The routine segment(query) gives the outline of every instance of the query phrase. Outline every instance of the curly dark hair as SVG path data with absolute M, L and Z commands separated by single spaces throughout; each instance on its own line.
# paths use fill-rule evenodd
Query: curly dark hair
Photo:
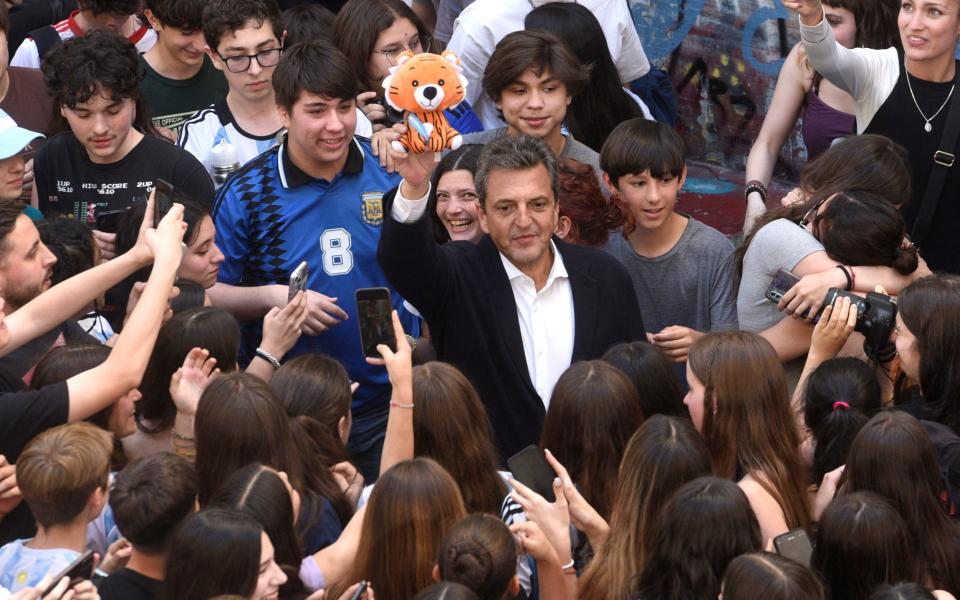
M 94 244 L 92 234 L 87 225 L 72 217 L 61 216 L 42 220 L 37 225 L 41 240 L 57 258 L 51 278 L 55 285 L 94 266 Z
M 57 105 L 73 108 L 85 103 L 98 94 L 107 95 L 114 100 L 132 99 L 136 104 L 136 116 L 134 124 L 140 131 L 153 135 L 157 133 L 151 121 L 149 112 L 142 100 L 139 85 L 145 74 L 138 63 L 138 53 L 136 47 L 126 38 L 107 30 L 94 30 L 81 37 L 71 38 L 49 52 L 42 66 L 44 80 L 48 90 Z
M 0 2 L 0 32 L 7 33 L 10 27 L 8 9 L 5 2 Z
M 79 9 L 89 11 L 95 15 L 107 14 L 116 15 L 131 15 L 136 13 L 140 7 L 140 0 L 78 0 L 77 4 Z
M 268 21 L 276 38 L 280 40 L 283 34 L 283 30 L 279 6 L 276 0 L 209 0 L 203 10 L 203 30 L 205 41 L 212 51 L 216 51 L 223 36 L 228 32 L 243 28 L 248 21 L 254 20 L 259 26 Z
M 186 31 L 200 31 L 202 27 L 202 16 L 206 0 L 146 0 L 146 7 L 161 24 Z

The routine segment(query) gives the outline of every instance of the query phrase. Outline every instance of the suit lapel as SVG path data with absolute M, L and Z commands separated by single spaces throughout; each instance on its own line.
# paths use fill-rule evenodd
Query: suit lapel
M 488 287 L 488 294 L 494 322 L 487 324 L 498 329 L 502 343 L 502 349 L 509 357 L 532 393 L 536 394 L 527 366 L 517 312 L 517 306 L 512 287 L 504 269 L 499 252 L 489 236 L 484 236 L 479 243 L 485 271 L 484 281 Z
M 571 362 L 583 359 L 592 355 L 590 343 L 594 337 L 595 329 L 598 321 L 597 312 L 599 306 L 598 289 L 596 281 L 590 272 L 589 264 L 581 259 L 575 252 L 570 252 L 570 246 L 554 237 L 555 242 L 562 257 L 569 276 L 574 306 L 575 324 L 573 352 Z

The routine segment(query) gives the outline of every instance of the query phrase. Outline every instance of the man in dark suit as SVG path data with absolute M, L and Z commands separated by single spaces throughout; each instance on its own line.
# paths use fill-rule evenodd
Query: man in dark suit
M 425 214 L 429 192 L 429 158 L 412 156 L 397 163 L 405 181 L 385 199 L 391 204 L 378 247 L 378 260 L 391 283 L 427 319 L 438 358 L 459 367 L 474 384 L 486 406 L 502 459 L 538 441 L 552 389 L 560 375 L 573 361 L 598 358 L 614 343 L 645 339 L 641 315 L 630 278 L 617 261 L 595 249 L 566 244 L 554 236 L 558 220 L 557 158 L 543 141 L 524 135 L 500 138 L 484 147 L 475 181 L 481 206 L 480 221 L 485 235 L 476 246 L 468 242 L 435 243 Z

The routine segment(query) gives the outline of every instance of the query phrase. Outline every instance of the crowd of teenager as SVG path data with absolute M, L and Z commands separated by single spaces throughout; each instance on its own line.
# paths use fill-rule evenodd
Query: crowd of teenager
M 317 2 L 257 0 L 0 0 L 0 599 L 89 600 L 333 599 L 558 600 L 911 600 L 960 596 L 960 167 L 953 167 L 960 127 L 957 0 L 783 0 L 800 20 L 801 41 L 786 58 L 764 123 L 746 165 L 744 238 L 732 239 L 676 208 L 687 177 L 686 150 L 668 76 L 648 62 L 626 0 L 356 0 Z M 410 132 L 391 98 L 391 77 L 410 54 L 446 50 L 465 99 L 442 113 L 463 141 L 444 153 L 399 151 Z M 781 147 L 799 125 L 808 155 L 794 190 L 780 200 L 767 190 Z M 371 345 L 363 297 L 370 287 L 383 294 L 382 337 Z

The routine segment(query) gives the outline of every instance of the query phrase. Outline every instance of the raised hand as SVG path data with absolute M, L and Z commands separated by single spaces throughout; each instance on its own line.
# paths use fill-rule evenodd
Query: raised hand
M 577 529 L 585 533 L 590 540 L 594 550 L 599 549 L 609 533 L 609 526 L 603 518 L 585 499 L 573 483 L 566 469 L 549 450 L 544 450 L 545 456 L 547 461 L 554 470 L 561 482 L 563 495 L 567 503 L 570 520 Z
M 799 15 L 803 24 L 809 26 L 817 25 L 823 19 L 823 13 L 820 0 L 782 0 L 782 4 L 789 10 Z
M 294 298 L 283 308 L 273 307 L 264 318 L 263 333 L 261 344 L 263 349 L 279 359 L 283 356 L 296 344 L 307 316 L 307 301 L 305 292 L 298 292 Z
M 209 356 L 209 351 L 199 348 L 193 348 L 186 356 L 182 366 L 172 375 L 169 391 L 178 412 L 186 416 L 195 416 L 200 397 L 210 382 L 218 376 L 220 372 L 215 366 L 217 362 L 215 358 Z
M 510 484 L 514 488 L 510 495 L 524 510 L 528 519 L 536 523 L 541 529 L 554 548 L 561 561 L 569 560 L 571 552 L 570 534 L 569 530 L 570 520 L 568 505 L 563 489 L 563 485 L 559 478 L 554 479 L 553 485 L 556 502 L 550 503 L 542 496 L 511 477 Z
M 395 337 L 397 352 L 392 351 L 386 344 L 380 344 L 376 347 L 382 358 L 367 357 L 366 361 L 370 364 L 379 365 L 385 365 L 388 373 L 389 380 L 394 388 L 412 384 L 412 350 L 404 332 L 397 312 L 395 309 L 392 313 L 392 321 Z

